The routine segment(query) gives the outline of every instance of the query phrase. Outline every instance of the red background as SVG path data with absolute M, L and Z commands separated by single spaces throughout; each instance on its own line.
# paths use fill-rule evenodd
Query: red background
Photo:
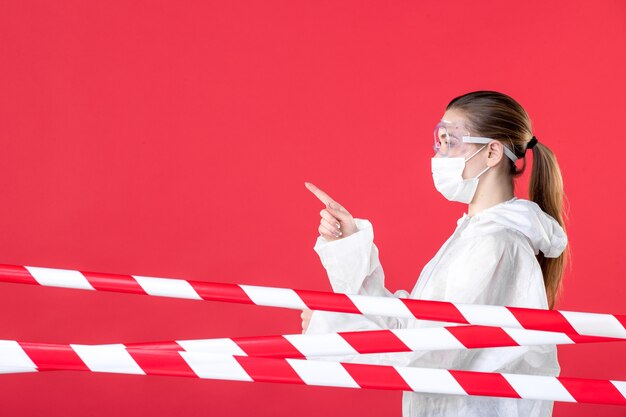
M 451 98 L 476 89 L 494 89 L 514 96 L 529 111 L 537 137 L 558 155 L 571 205 L 569 231 L 574 261 L 566 277 L 561 309 L 626 314 L 624 271 L 624 128 L 626 5 L 621 1 L 496 2 L 270 1 L 144 1 L 1 1 L 0 9 L 0 263 L 323 290 L 331 289 L 314 248 L 322 205 L 302 184 L 313 181 L 358 217 L 372 220 L 389 289 L 411 289 L 422 268 L 452 231 L 465 206 L 448 202 L 434 190 L 430 173 L 432 128 Z M 59 372 L 0 377 L 0 414 L 5 415 L 203 415 L 400 416 L 402 394 L 395 392 L 176 378 Z M 105 343 L 295 333 L 300 331 L 299 311 L 229 304 L 0 284 L 0 338 L 26 341 Z M 625 343 L 560 347 L 561 375 L 626 380 Z M 626 415 L 626 408 L 558 403 L 555 416 Z M 524 198 L 526 179 L 522 179 L 517 195 Z

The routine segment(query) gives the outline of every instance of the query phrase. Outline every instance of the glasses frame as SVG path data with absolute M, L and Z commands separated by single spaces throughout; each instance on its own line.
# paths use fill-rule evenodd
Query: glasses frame
M 447 152 L 446 154 L 442 153 L 437 145 L 440 142 L 438 136 L 438 132 L 440 127 L 445 127 L 446 124 L 451 125 L 455 125 L 458 127 L 463 127 L 467 131 L 468 135 L 461 136 L 461 140 L 465 143 L 482 144 L 487 144 L 496 139 L 485 137 L 473 136 L 469 135 L 469 130 L 464 126 L 452 123 L 448 121 L 443 120 L 435 126 L 434 133 L 434 142 L 433 148 L 435 152 L 445 157 L 448 157 Z M 505 155 L 515 163 L 519 159 L 503 142 L 502 144 Z M 447 126 L 446 129 L 447 132 Z

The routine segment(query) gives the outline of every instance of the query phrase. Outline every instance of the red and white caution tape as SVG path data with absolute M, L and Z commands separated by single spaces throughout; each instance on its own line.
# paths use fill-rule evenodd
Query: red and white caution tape
M 318 310 L 430 320 L 455 323 L 539 330 L 566 333 L 575 339 L 580 336 L 593 336 L 626 339 L 626 316 L 580 312 L 535 309 L 489 305 L 459 304 L 447 302 L 386 297 L 377 297 L 271 287 L 205 282 L 166 278 L 86 272 L 72 270 L 22 266 L 0 265 L 0 281 L 58 287 L 142 294 L 179 298 L 244 303 L 285 308 Z
M 576 342 L 565 333 L 469 325 L 408 329 L 373 330 L 317 334 L 291 334 L 267 336 L 184 340 L 160 342 L 124 344 L 130 348 L 160 349 L 165 350 L 225 354 L 229 355 L 286 358 L 304 358 L 331 355 L 353 355 L 374 353 L 401 352 L 517 346 L 526 346 L 550 344 L 571 344 L 585 342 L 623 341 L 623 339 L 587 337 L 579 337 Z
M 128 348 L 123 345 L 62 345 L 21 343 L 5 340 L 0 342 L 0 372 L 24 371 L 69 370 L 144 375 L 162 375 L 256 382 L 274 382 L 337 387 L 384 389 L 446 394 L 489 396 L 572 402 L 626 405 L 626 381 L 604 380 L 497 373 L 346 363 L 297 359 L 281 359 L 194 352 L 182 352 Z

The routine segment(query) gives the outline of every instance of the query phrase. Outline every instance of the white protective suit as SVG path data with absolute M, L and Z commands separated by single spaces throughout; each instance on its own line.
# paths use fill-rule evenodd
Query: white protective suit
M 469 304 L 489 304 L 547 309 L 548 305 L 541 268 L 535 256 L 540 250 L 546 257 L 557 257 L 564 251 L 568 239 L 558 223 L 534 202 L 515 197 L 470 216 L 465 214 L 458 220 L 455 231 L 423 269 L 412 293 L 401 290 L 392 293 L 384 287 L 384 274 L 373 239 L 373 227 L 368 220 L 355 218 L 358 231 L 352 235 L 332 242 L 319 235 L 314 248 L 327 272 L 334 292 L 341 293 L 446 301 Z M 555 345 L 543 345 L 463 350 L 446 350 L 319 357 L 320 360 L 339 360 L 347 362 L 528 374 L 558 376 L 560 369 Z M 402 408 L 404 417 L 476 416 L 521 417 L 546 417 L 552 414 L 553 401 L 419 393 L 403 392 Z M 318 311 L 314 310 L 306 334 L 390 328 L 413 328 L 456 324 L 421 320 Z

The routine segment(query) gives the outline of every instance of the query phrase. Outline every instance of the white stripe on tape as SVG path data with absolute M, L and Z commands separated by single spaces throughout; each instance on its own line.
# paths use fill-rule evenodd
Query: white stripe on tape
M 95 290 L 85 277 L 79 271 L 73 270 L 60 269 L 24 266 L 40 285 L 47 286 L 82 289 Z
M 559 311 L 570 323 L 577 332 L 582 335 L 590 335 L 622 338 L 626 338 L 626 330 L 622 324 L 612 315 L 606 314 L 589 313 L 565 311 Z
M 468 395 L 462 387 L 447 370 L 439 369 L 401 367 L 393 366 L 400 375 L 414 391 L 421 392 Z
M 7 374 L 24 373 L 37 372 L 37 369 L 31 368 L 26 368 L 8 367 L 0 366 L 0 374 Z
M 551 400 L 571 402 L 577 402 L 572 396 L 555 377 L 532 375 L 502 373 L 503 377 L 507 380 L 514 390 L 519 394 L 521 398 L 528 399 Z
M 139 284 L 147 294 L 155 296 L 165 296 L 181 298 L 201 300 L 202 299 L 189 283 L 189 282 L 180 279 L 162 278 L 132 275 L 133 277 Z
M 35 364 L 16 341 L 6 340 L 0 340 L 0 372 L 7 373 L 12 369 L 18 368 L 23 370 L 25 372 L 36 371 L 37 367 Z
M 127 351 L 123 344 L 97 345 L 82 345 L 72 344 L 70 345 L 90 370 L 94 372 L 109 372 L 135 374 L 145 375 L 145 373 L 139 366 Z
M 474 324 L 491 326 L 506 327 L 522 328 L 522 326 L 512 313 L 505 306 L 488 305 L 456 304 L 455 305 L 469 323 Z
M 188 340 L 176 341 L 186 352 L 202 352 L 223 354 L 241 356 L 248 356 L 232 339 L 224 338 L 219 339 L 210 339 Z
M 245 371 L 232 355 L 210 354 L 198 352 L 184 352 L 180 352 L 180 354 L 190 367 L 200 378 L 215 379 L 235 380 L 252 382 L 253 380 Z
M 296 359 L 285 359 L 305 383 L 310 385 L 333 386 L 356 388 L 361 388 L 341 364 L 337 362 L 331 362 L 315 361 Z
M 520 345 L 525 346 L 547 344 L 575 344 L 565 333 L 555 332 L 509 328 L 502 328 L 514 341 Z
M 374 315 L 389 316 L 403 318 L 415 318 L 415 317 L 404 303 L 399 298 L 391 297 L 377 297 L 358 295 L 347 295 L 357 308 L 361 312 L 366 315 Z
M 610 381 L 618 390 L 622 395 L 625 399 L 626 397 L 626 382 L 624 381 L 618 381 L 610 380 Z
M 239 285 L 247 295 L 256 305 L 267 306 L 277 306 L 296 309 L 308 309 L 308 307 L 297 294 L 294 290 L 285 288 L 266 287 L 243 285 Z
M 291 334 L 282 336 L 286 339 L 299 351 L 305 356 L 329 355 L 338 354 L 359 354 L 346 340 L 336 333 L 329 333 L 327 334 Z
M 406 345 L 412 350 L 427 350 L 450 349 L 465 349 L 465 346 L 448 331 L 442 327 L 437 328 L 402 329 L 392 329 L 391 331 Z

